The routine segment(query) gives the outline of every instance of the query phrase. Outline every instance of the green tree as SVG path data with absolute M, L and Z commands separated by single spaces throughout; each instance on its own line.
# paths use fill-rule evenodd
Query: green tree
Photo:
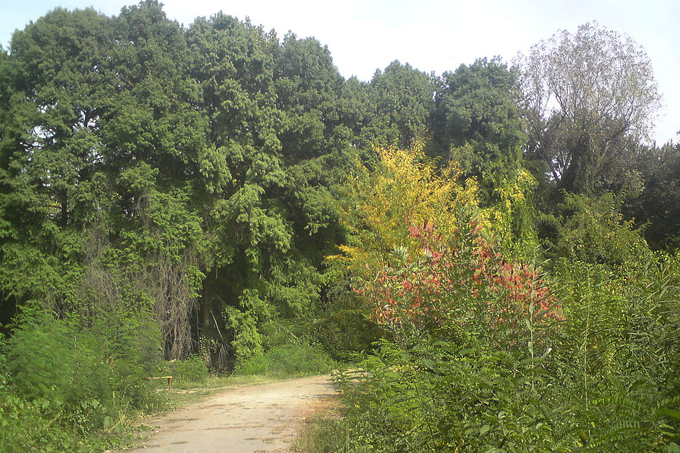
M 206 147 L 199 158 L 200 180 L 204 188 L 195 187 L 201 199 L 201 209 L 207 234 L 212 238 L 212 261 L 203 286 L 200 303 L 200 339 L 224 360 L 227 355 L 228 341 L 235 340 L 237 352 L 248 354 L 244 339 L 250 332 L 253 337 L 250 347 L 261 347 L 256 324 L 260 317 L 265 317 L 261 300 L 256 295 L 246 301 L 250 281 L 256 281 L 257 269 L 261 264 L 258 247 L 280 236 L 273 219 L 266 225 L 269 213 L 263 205 L 263 187 L 274 187 L 282 181 L 282 174 L 276 153 L 281 147 L 274 131 L 279 120 L 272 91 L 273 63 L 272 49 L 278 45 L 274 36 L 268 36 L 260 29 L 219 12 L 209 19 L 198 18 L 187 31 L 186 36 L 192 54 L 191 75 L 199 85 L 201 94 L 198 109 L 208 126 L 205 130 Z M 226 338 L 225 327 L 225 306 L 242 308 L 246 313 L 232 312 L 226 323 L 235 333 L 233 338 Z
M 432 77 L 412 67 L 408 64 L 402 64 L 397 59 L 382 71 L 377 71 L 370 82 L 369 89 L 371 105 L 366 107 L 370 116 L 370 121 L 366 134 L 371 142 L 384 146 L 394 146 L 401 149 L 406 149 L 414 145 L 416 140 L 425 138 L 428 126 L 428 121 L 433 105 L 433 96 L 435 89 Z
M 106 98 L 114 86 L 112 74 L 106 67 L 106 58 L 114 42 L 110 19 L 90 9 L 71 12 L 58 8 L 13 35 L 9 53 L 4 60 L 2 82 L 2 127 L 0 184 L 3 194 L 0 210 L 2 218 L 2 278 L 3 294 L 18 299 L 40 297 L 57 306 L 70 299 L 81 269 L 79 261 L 83 251 L 79 233 L 94 221 L 100 196 L 96 174 L 101 167 L 103 153 L 102 132 L 102 118 L 106 111 Z
M 432 121 L 434 141 L 444 154 L 460 162 L 466 176 L 475 176 L 482 179 L 487 175 L 507 172 L 511 173 L 517 168 L 522 156 L 522 149 L 525 139 L 522 119 L 517 105 L 520 95 L 515 72 L 510 70 L 498 57 L 491 60 L 480 59 L 471 65 L 461 65 L 456 71 L 443 73 L 435 101 L 435 110 Z
M 301 40 L 290 33 L 280 45 L 275 35 L 251 24 L 220 13 L 208 19 L 197 19 L 187 32 L 187 40 L 193 52 L 193 76 L 201 86 L 203 95 L 198 108 L 206 122 L 206 150 L 200 159 L 201 180 L 206 184 L 201 196 L 206 231 L 213 241 L 214 259 L 207 273 L 201 300 L 201 334 L 223 358 L 230 342 L 239 361 L 262 352 L 265 339 L 262 335 L 265 326 L 281 318 L 307 315 L 319 299 L 323 284 L 322 269 L 325 252 L 336 239 L 337 222 L 328 186 L 333 183 L 332 168 L 344 160 L 350 136 L 338 101 L 344 82 L 333 65 L 328 50 L 312 39 Z
M 541 240 L 550 257 L 606 266 L 609 269 L 623 269 L 632 273 L 651 258 L 651 253 L 642 235 L 642 231 L 635 228 L 633 221 L 626 221 L 621 213 L 622 198 L 609 193 L 597 197 L 573 194 L 564 194 L 564 200 L 555 207 L 554 214 L 542 214 L 538 216 L 537 227 Z
M 112 201 L 109 212 L 109 234 L 101 258 L 112 274 L 123 303 L 133 306 L 143 306 L 153 310 L 160 325 L 166 358 L 183 358 L 195 349 L 190 322 L 196 306 L 206 265 L 206 240 L 200 215 L 200 158 L 206 150 L 205 131 L 208 125 L 198 111 L 201 91 L 198 82 L 189 76 L 190 50 L 180 25 L 168 19 L 157 1 L 147 0 L 136 6 L 125 7 L 114 20 L 115 48 L 108 61 L 116 76 L 115 88 L 110 99 L 110 108 L 104 117 L 103 152 L 104 176 L 109 197 Z
M 111 106 L 106 117 L 105 138 L 106 150 L 105 159 L 110 172 L 119 172 L 141 160 L 159 170 L 159 182 L 168 186 L 176 185 L 190 180 L 198 174 L 198 157 L 205 149 L 204 132 L 206 125 L 197 108 L 201 92 L 198 83 L 187 74 L 190 61 L 190 52 L 180 25 L 168 19 L 157 0 L 145 0 L 137 6 L 125 7 L 114 21 L 116 46 L 115 51 L 108 59 L 116 75 L 115 88 Z
M 313 38 L 299 39 L 295 34 L 289 34 L 284 37 L 281 48 L 277 55 L 275 70 L 277 104 L 282 113 L 281 133 L 282 151 L 286 163 L 294 163 L 303 160 L 309 160 L 329 153 L 349 139 L 349 132 L 343 124 L 338 103 L 338 99 L 343 86 L 343 79 L 334 65 L 329 50 Z
M 202 118 L 195 108 L 199 86 L 185 75 L 188 49 L 179 25 L 166 19 L 158 2 L 149 1 L 124 9 L 117 18 L 109 18 L 90 10 L 55 10 L 14 35 L 11 50 L 4 63 L 3 89 L 2 186 L 2 265 L 0 271 L 3 295 L 14 302 L 37 297 L 61 313 L 75 311 L 84 316 L 97 316 L 120 305 L 154 310 L 162 327 L 167 356 L 175 358 L 184 356 L 192 347 L 189 320 L 204 266 L 199 259 L 203 238 L 191 184 L 198 173 L 197 156 L 204 147 Z
M 471 65 L 461 65 L 456 71 L 444 73 L 438 81 L 438 89 L 435 99 L 435 108 L 431 118 L 432 141 L 428 147 L 429 153 L 457 162 L 464 178 L 474 178 L 478 181 L 481 206 L 493 208 L 494 223 L 498 225 L 504 243 L 508 245 L 515 240 L 520 240 L 522 247 L 528 247 L 534 236 L 533 230 L 534 210 L 531 202 L 535 181 L 525 169 L 522 152 L 526 139 L 523 122 L 517 103 L 520 95 L 516 71 L 509 69 L 498 57 L 490 60 L 480 59 Z
M 636 155 L 636 168 L 643 178 L 644 184 L 639 196 L 628 198 L 622 210 L 629 218 L 633 218 L 636 224 L 643 228 L 645 238 L 652 248 L 656 249 L 677 250 L 680 245 L 678 232 L 680 225 L 680 144 L 671 142 L 659 147 L 644 148 Z

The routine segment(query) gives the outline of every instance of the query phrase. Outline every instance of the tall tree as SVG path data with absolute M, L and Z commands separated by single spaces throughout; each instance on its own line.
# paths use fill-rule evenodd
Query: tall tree
M 336 145 L 337 133 L 348 139 L 338 108 L 338 98 L 343 85 L 343 79 L 334 65 L 329 50 L 313 38 L 300 39 L 295 35 L 290 33 L 285 36 L 280 50 L 277 54 L 275 75 L 276 81 L 277 105 L 283 113 L 281 135 L 284 160 L 292 163 L 326 154 Z
M 433 105 L 433 98 L 435 87 L 433 78 L 407 64 L 402 64 L 397 59 L 382 71 L 376 71 L 370 83 L 370 98 L 373 105 L 369 111 L 372 117 L 367 132 L 369 139 L 377 144 L 405 149 L 413 145 L 415 140 L 424 138 L 427 130 L 428 121 Z
M 337 224 L 328 190 L 330 169 L 342 160 L 350 135 L 338 102 L 344 82 L 333 64 L 329 51 L 313 39 L 301 40 L 289 33 L 280 44 L 275 34 L 221 13 L 207 19 L 197 19 L 187 32 L 187 40 L 192 50 L 192 74 L 201 86 L 202 98 L 197 109 L 209 125 L 206 131 L 207 148 L 200 158 L 200 174 L 204 184 L 202 209 L 207 233 L 214 241 L 214 259 L 204 284 L 201 311 L 201 334 L 221 342 L 219 349 L 224 350 L 224 339 L 230 340 L 237 357 L 243 359 L 263 351 L 262 327 L 278 318 L 305 315 L 319 299 L 323 280 L 321 276 L 323 257 L 333 241 Z
M 195 108 L 198 91 L 196 82 L 186 77 L 187 48 L 180 25 L 167 19 L 158 2 L 150 0 L 122 10 L 120 17 L 108 18 L 90 9 L 71 12 L 58 8 L 14 35 L 3 73 L 2 153 L 0 215 L 2 219 L 0 284 L 3 294 L 14 299 L 36 298 L 62 311 L 77 311 L 85 315 L 108 310 L 119 304 L 141 310 L 154 310 L 164 336 L 167 357 L 182 357 L 192 348 L 189 320 L 201 276 L 199 258 L 203 237 L 190 184 L 198 172 L 197 157 L 203 147 L 202 118 Z
M 467 176 L 474 176 L 481 180 L 490 180 L 515 173 L 522 158 L 522 149 L 525 139 L 522 120 L 517 104 L 520 95 L 515 72 L 511 71 L 499 58 L 490 60 L 480 59 L 471 65 L 462 65 L 453 72 L 446 72 L 442 75 L 435 100 L 435 110 L 432 116 L 432 124 L 434 143 L 440 154 L 458 161 Z
M 197 108 L 200 96 L 200 87 L 194 79 L 188 76 L 190 53 L 183 31 L 178 23 L 167 18 L 160 4 L 155 0 L 144 0 L 138 5 L 123 8 L 119 16 L 114 19 L 116 47 L 110 58 L 110 63 L 115 69 L 116 81 L 114 102 L 106 119 L 107 162 L 114 171 L 119 171 L 140 161 L 146 162 L 159 170 L 161 179 L 168 186 L 189 180 L 198 173 L 198 157 L 205 147 L 203 130 L 206 125 Z
M 110 18 L 99 15 L 92 9 L 69 11 L 58 8 L 13 35 L 9 54 L 4 58 L 2 74 L 2 126 L 0 185 L 3 195 L 0 205 L 2 228 L 0 244 L 2 261 L 0 282 L 3 294 L 23 298 L 36 297 L 60 306 L 70 297 L 80 269 L 78 262 L 83 251 L 79 232 L 93 221 L 101 195 L 96 175 L 102 164 L 102 118 L 107 108 L 107 98 L 114 88 L 114 77 L 105 64 L 114 42 Z
M 660 100 L 650 60 L 641 47 L 631 39 L 593 23 L 588 23 L 579 27 L 576 35 L 562 30 L 549 40 L 534 45 L 529 54 L 519 59 L 525 111 L 529 134 L 528 157 L 540 161 L 546 179 L 555 183 L 558 188 L 584 193 L 613 186 L 623 173 L 623 169 L 636 144 L 647 136 Z
M 203 230 L 200 212 L 203 181 L 200 177 L 200 161 L 207 147 L 205 136 L 208 125 L 198 110 L 201 96 L 200 86 L 189 74 L 191 55 L 184 31 L 177 22 L 169 20 L 156 0 L 145 0 L 134 6 L 124 7 L 114 21 L 116 47 L 109 60 L 116 76 L 116 83 L 108 112 L 104 117 L 104 160 L 109 191 L 114 201 L 111 211 L 112 228 L 109 237 L 111 244 L 107 257 L 109 266 L 119 271 L 122 287 L 120 291 L 128 303 L 136 303 L 140 300 L 151 306 L 161 327 L 166 358 L 183 358 L 196 347 L 190 325 L 196 307 L 205 269 L 207 240 Z
M 204 185 L 202 207 L 206 231 L 213 239 L 213 260 L 202 290 L 200 336 L 215 345 L 213 349 L 224 359 L 229 341 L 241 358 L 262 350 L 262 343 L 258 327 L 272 316 L 273 308 L 267 302 L 261 291 L 267 256 L 285 252 L 290 248 L 290 232 L 281 215 L 281 209 L 266 195 L 276 192 L 285 181 L 279 152 L 282 146 L 276 134 L 280 118 L 273 89 L 274 50 L 278 47 L 277 37 L 220 12 L 208 19 L 198 18 L 187 31 L 187 40 L 192 51 L 192 76 L 200 85 L 202 94 L 198 109 L 208 125 L 206 132 L 207 149 L 200 159 L 200 173 Z M 232 334 L 229 339 L 224 331 L 225 319 Z
M 446 72 L 439 78 L 434 110 L 430 120 L 433 138 L 428 152 L 455 161 L 466 178 L 475 178 L 479 185 L 480 202 L 483 207 L 495 207 L 494 213 L 504 218 L 495 217 L 494 224 L 512 227 L 502 234 L 508 239 L 530 239 L 533 235 L 533 208 L 527 199 L 536 183 L 524 166 L 522 150 L 526 140 L 524 125 L 518 105 L 520 94 L 516 71 L 510 69 L 499 58 L 476 60 L 472 65 L 462 65 L 453 72 Z

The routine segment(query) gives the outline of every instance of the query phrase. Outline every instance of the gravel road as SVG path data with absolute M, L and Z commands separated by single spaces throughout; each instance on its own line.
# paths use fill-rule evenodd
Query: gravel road
M 329 376 L 318 376 L 261 385 L 238 387 L 199 403 L 195 403 L 164 417 L 149 422 L 153 429 L 152 437 L 141 447 L 133 451 L 139 453 L 145 452 L 194 453 L 246 453 L 287 452 L 306 409 L 315 399 L 334 394 L 336 390 Z

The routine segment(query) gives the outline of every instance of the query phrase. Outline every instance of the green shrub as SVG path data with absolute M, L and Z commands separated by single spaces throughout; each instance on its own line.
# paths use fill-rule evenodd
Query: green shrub
M 240 375 L 267 375 L 277 377 L 289 377 L 321 374 L 330 372 L 334 365 L 328 354 L 318 347 L 303 345 L 282 345 L 273 348 L 260 356 L 254 357 L 236 367 L 235 374 Z
M 361 300 L 345 285 L 335 285 L 329 289 L 329 296 L 334 301 L 324 312 L 320 314 L 319 319 L 309 325 L 308 330 L 314 342 L 322 345 L 325 351 L 335 360 L 346 362 L 356 361 L 363 353 L 373 351 L 373 344 L 381 338 L 386 332 L 370 319 L 370 311 L 365 302 Z
M 546 389 L 547 380 L 541 361 L 519 361 L 509 352 L 485 346 L 482 338 L 473 339 L 464 345 L 429 338 L 409 339 L 405 344 L 383 342 L 378 356 L 368 358 L 363 367 L 366 372 L 343 381 L 346 420 L 342 421 L 350 431 L 347 451 L 398 452 L 464 451 L 469 452 L 505 451 L 559 451 L 559 442 L 552 434 L 553 426 L 546 422 L 546 414 L 552 410 L 547 401 L 541 402 L 541 391 Z M 344 429 L 335 429 L 341 435 Z
M 191 382 L 198 383 L 202 383 L 206 381 L 208 377 L 208 369 L 204 358 L 199 355 L 193 355 L 182 361 L 176 361 L 172 363 L 171 370 L 174 379 L 179 383 L 186 383 Z
M 531 354 L 533 340 L 513 343 L 500 341 L 489 331 L 451 337 L 418 335 L 408 332 L 396 341 L 382 341 L 379 354 L 370 357 L 361 365 L 365 373 L 344 381 L 346 419 L 333 428 L 320 427 L 326 434 L 339 437 L 325 444 L 346 444 L 342 451 L 401 452 L 457 451 L 462 452 L 642 452 L 674 452 L 680 436 L 680 396 L 679 390 L 680 312 L 677 263 L 674 258 L 653 257 L 645 263 L 640 263 L 632 276 L 604 265 L 563 260 L 554 263 L 555 294 L 564 310 L 564 319 L 555 326 L 547 346 Z M 526 330 L 530 332 L 536 328 L 527 321 Z
M 644 239 L 641 230 L 635 229 L 633 221 L 625 221 L 620 213 L 620 207 L 622 200 L 611 194 L 607 194 L 596 198 L 572 194 L 565 194 L 563 202 L 557 205 L 555 214 L 539 216 L 537 227 L 551 258 L 565 258 L 593 264 L 604 265 L 612 269 L 624 267 L 633 270 L 651 258 L 651 252 Z
M 147 331 L 150 325 L 141 313 L 136 317 L 128 317 L 112 312 L 104 319 L 88 323 L 76 317 L 58 318 L 30 304 L 16 320 L 9 339 L 2 347 L 0 366 L 0 415 L 4 435 L 0 439 L 0 451 L 15 451 L 19 444 L 24 451 L 93 451 L 110 445 L 116 438 L 102 434 L 118 432 L 132 413 L 158 409 L 165 403 L 145 380 L 147 370 L 154 362 L 145 350 L 156 350 L 159 355 L 158 344 L 151 339 L 157 336 Z

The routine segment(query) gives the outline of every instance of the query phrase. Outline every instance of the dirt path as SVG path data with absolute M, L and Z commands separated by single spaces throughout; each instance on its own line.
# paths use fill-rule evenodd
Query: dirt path
M 320 376 L 253 386 L 239 387 L 202 402 L 190 405 L 172 414 L 151 422 L 154 431 L 151 438 L 141 447 L 133 452 L 208 453 L 242 453 L 283 452 L 288 451 L 299 422 L 302 418 L 306 407 L 315 399 L 335 393 L 335 387 L 328 376 Z

